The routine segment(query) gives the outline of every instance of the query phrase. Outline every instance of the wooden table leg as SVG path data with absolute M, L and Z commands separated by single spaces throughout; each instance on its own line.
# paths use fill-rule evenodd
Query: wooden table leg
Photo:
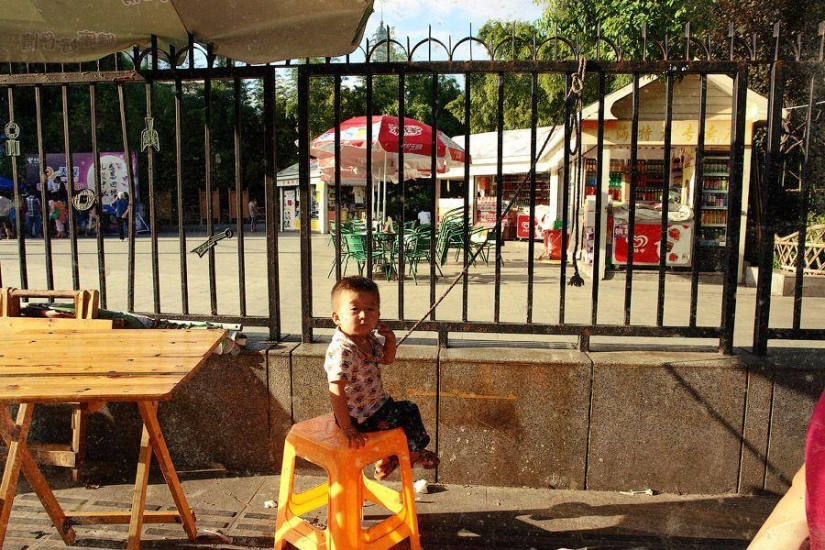
M 0 499 L 2 499 L 2 508 L 0 508 L 0 547 L 4 541 L 17 486 L 20 471 L 25 447 L 25 442 L 32 418 L 33 406 L 28 404 L 21 404 L 17 416 L 17 421 L 7 430 L 8 426 L 3 426 L 3 436 L 8 446 L 8 455 L 0 487 Z M 11 421 L 9 411 L 4 407 L 5 414 Z
M 131 514 L 129 526 L 127 548 L 129 550 L 138 550 L 140 547 L 140 540 L 142 529 L 150 467 L 152 455 L 152 442 L 148 431 L 144 425 L 142 432 L 141 443 L 132 503 Z
M 65 544 L 74 545 L 76 535 L 45 479 L 27 448 L 26 442 L 28 429 L 35 404 L 22 404 L 18 411 L 18 419 L 16 424 L 12 419 L 7 406 L 0 407 L 0 434 L 9 449 L 0 495 L 2 502 L 0 512 L 0 546 L 2 546 L 16 490 L 17 477 L 21 468 L 30 485 L 37 495 Z M 13 473 L 15 457 L 12 453 L 12 447 L 15 447 L 15 453 L 19 459 L 17 472 L 13 483 L 14 487 L 6 485 L 7 479 L 7 472 Z M 11 476 L 9 480 L 11 486 Z
M 179 513 L 183 527 L 191 541 L 195 541 L 197 536 L 197 529 L 194 515 L 189 506 L 173 464 L 157 416 L 157 402 L 138 402 L 138 407 L 144 422 L 144 429 L 148 431 L 151 438 L 152 447 L 159 466 L 163 474 Z

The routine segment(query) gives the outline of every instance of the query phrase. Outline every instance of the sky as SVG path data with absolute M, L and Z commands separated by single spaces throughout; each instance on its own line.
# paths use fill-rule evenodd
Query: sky
M 365 36 L 371 39 L 380 23 L 382 15 L 385 23 L 394 29 L 394 35 L 402 44 L 406 44 L 406 36 L 414 44 L 428 36 L 428 25 L 432 25 L 433 36 L 447 43 L 447 37 L 451 35 L 453 44 L 470 34 L 470 23 L 474 34 L 489 19 L 505 21 L 532 21 L 539 18 L 543 9 L 530 0 L 375 0 L 374 9 L 367 26 Z

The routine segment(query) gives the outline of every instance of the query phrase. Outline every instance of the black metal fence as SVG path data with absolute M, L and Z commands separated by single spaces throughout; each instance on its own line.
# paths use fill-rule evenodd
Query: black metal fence
M 436 333 L 442 345 L 458 334 L 576 338 L 579 349 L 588 350 L 591 338 L 630 337 L 712 339 L 725 354 L 732 351 L 737 322 L 752 323 L 753 350 L 765 354 L 770 339 L 820 339 L 825 333 L 817 312 L 819 298 L 806 296 L 803 274 L 807 229 L 818 210 L 816 178 L 822 175 L 823 35 L 789 42 L 776 30 L 774 43 L 760 49 L 755 41 L 730 33 L 727 43 L 714 45 L 686 34 L 678 40 L 651 41 L 642 50 L 657 54 L 628 60 L 619 46 L 599 37 L 588 47 L 556 37 L 541 42 L 512 39 L 498 45 L 467 38 L 452 45 L 428 38 L 413 46 L 390 39 L 361 49 L 363 60 L 331 59 L 261 66 L 237 65 L 193 43 L 183 51 L 161 52 L 156 47 L 92 64 L 57 66 L 4 65 L 0 77 L 6 138 L 6 166 L 17 211 L 14 249 L 2 249 L 2 274 L 7 287 L 100 288 L 103 307 L 139 312 L 155 317 L 218 321 L 265 327 L 274 341 L 299 332 L 303 341 L 312 341 L 316 329 L 332 329 L 327 296 L 334 279 L 343 275 L 351 255 L 340 230 L 330 237 L 314 233 L 310 214 L 315 194 L 332 197 L 319 221 L 345 219 L 341 169 L 333 171 L 327 186 L 311 187 L 310 144 L 319 127 L 339 127 L 348 108 L 376 114 L 376 90 L 394 90 L 393 114 L 411 117 L 410 89 L 426 89 L 428 107 L 414 106 L 437 129 L 448 116 L 440 94 L 445 76 L 460 84 L 449 115 L 462 124 L 465 152 L 474 157 L 470 126 L 476 94 L 487 90 L 495 124 L 494 212 L 507 214 L 520 205 L 529 221 L 526 243 L 502 238 L 508 230 L 498 215 L 483 243 L 472 240 L 476 220 L 464 215 L 455 257 L 436 228 L 431 231 L 423 284 L 411 279 L 410 264 L 421 261 L 403 253 L 413 229 L 411 206 L 424 195 L 436 222 L 440 182 L 405 183 L 402 152 L 397 184 L 387 187 L 396 217 L 395 249 L 379 250 L 373 202 L 377 185 L 369 151 L 364 176 L 364 271 L 382 282 L 383 315 L 394 330 Z M 116 151 L 139 162 L 124 162 L 129 195 L 138 198 L 129 212 L 128 238 L 122 245 L 100 231 L 107 201 L 99 168 L 90 177 L 99 227 L 93 240 L 79 235 L 76 208 L 67 208 L 67 240 L 46 232 L 33 239 L 22 211 L 26 192 L 39 198 L 40 218 L 50 223 L 47 153 L 61 152 L 70 176 L 74 153 Z M 683 160 L 676 128 L 691 128 L 692 186 L 679 201 L 693 212 L 684 266 L 673 266 L 668 208 L 655 209 L 655 262 L 642 263 L 636 246 L 627 246 L 623 262 L 616 261 L 617 239 L 635 244 L 645 197 L 666 205 Z M 799 231 L 795 290 L 789 322 L 771 314 L 774 235 L 792 228 Z M 300 241 L 283 231 L 282 190 L 276 183 L 276 168 L 289 164 L 283 138 L 297 138 L 301 208 Z M 505 136 L 514 107 L 507 103 L 519 81 L 529 90 L 521 105 L 529 167 L 511 177 L 504 158 Z M 531 235 L 537 207 L 554 203 L 561 227 L 561 259 L 556 264 L 535 260 L 542 244 Z M 623 189 L 625 234 L 611 230 L 606 218 L 620 211 L 609 207 L 611 166 L 620 147 L 627 170 Z M 744 259 L 759 267 L 754 313 L 736 311 Z M 263 238 L 247 233 L 245 193 L 261 196 L 266 230 Z M 468 157 L 455 184 L 464 190 L 459 206 L 467 213 L 476 211 L 475 175 Z M 754 121 L 749 87 L 767 81 L 767 116 Z M 712 199 L 715 161 L 724 158 L 724 199 Z M 25 152 L 37 157 L 37 187 L 24 186 Z M 613 135 L 623 112 L 628 142 L 619 145 Z M 297 93 L 297 111 L 290 120 L 282 96 Z M 628 92 L 616 101 L 608 87 L 623 78 Z M 203 138 L 197 151 L 183 146 L 194 130 Z M 64 198 L 70 206 L 81 191 L 67 184 Z M 717 77 L 731 82 L 721 105 Z M 547 81 L 563 91 L 558 99 L 547 98 Z M 654 141 L 645 132 L 659 124 L 662 139 Z M 549 168 L 535 162 L 546 154 L 555 159 Z M 129 102 L 138 87 L 144 106 Z M 660 166 L 656 179 L 647 177 L 651 165 Z M 363 92 L 354 108 L 352 86 Z M 722 141 L 712 134 L 721 127 L 728 132 Z M 404 151 L 404 132 L 398 132 L 399 150 Z M 227 195 L 229 208 L 212 197 Z M 505 194 L 507 177 L 517 182 Z M 493 262 L 479 260 L 485 249 Z

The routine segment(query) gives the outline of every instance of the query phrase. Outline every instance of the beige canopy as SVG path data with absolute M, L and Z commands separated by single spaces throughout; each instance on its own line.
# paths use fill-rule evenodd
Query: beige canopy
M 162 49 L 172 45 L 180 49 L 187 45 L 189 32 L 201 44 L 212 43 L 216 54 L 250 63 L 263 63 L 303 57 L 344 55 L 353 52 L 361 40 L 374 0 L 27 0 L 0 0 L 0 62 L 74 62 L 95 60 L 111 53 L 149 44 L 151 35 L 157 36 Z

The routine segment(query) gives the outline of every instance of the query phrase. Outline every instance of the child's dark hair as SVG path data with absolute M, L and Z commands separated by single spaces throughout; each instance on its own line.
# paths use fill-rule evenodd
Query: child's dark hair
M 373 294 L 380 306 L 380 293 L 377 284 L 371 279 L 361 276 L 348 276 L 341 279 L 334 285 L 331 294 L 331 300 L 334 305 L 337 298 L 340 293 L 347 290 L 351 291 L 368 293 Z

